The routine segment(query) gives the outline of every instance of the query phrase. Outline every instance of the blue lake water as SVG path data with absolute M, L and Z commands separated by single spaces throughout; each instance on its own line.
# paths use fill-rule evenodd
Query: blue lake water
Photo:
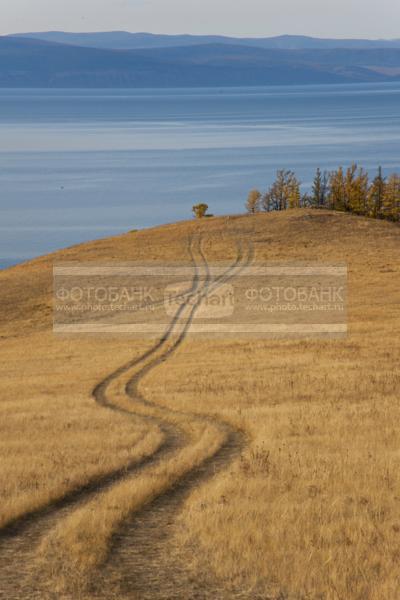
M 316 167 L 328 170 L 355 160 L 373 171 L 380 163 L 387 172 L 400 169 L 400 83 L 390 84 L 175 90 L 0 90 L 0 267 L 68 245 L 133 229 L 191 217 L 191 205 L 205 201 L 213 214 L 242 212 L 248 190 L 254 186 L 263 190 L 270 184 L 278 167 L 296 169 L 305 189 L 309 187 Z

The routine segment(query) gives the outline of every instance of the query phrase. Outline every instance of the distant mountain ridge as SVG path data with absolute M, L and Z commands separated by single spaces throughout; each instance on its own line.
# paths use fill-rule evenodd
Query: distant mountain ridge
M 290 50 L 307 49 L 332 49 L 337 48 L 360 49 L 389 48 L 400 48 L 400 39 L 390 40 L 344 39 L 328 39 L 305 36 L 285 35 L 272 37 L 252 38 L 242 38 L 213 35 L 172 35 L 145 33 L 133 33 L 122 31 L 83 33 L 76 33 L 55 31 L 45 32 L 23 33 L 14 34 L 9 37 L 22 37 L 77 46 L 107 49 L 139 49 L 192 46 L 210 44 L 222 44 L 258 47 L 268 49 L 286 49 Z
M 157 88 L 180 87 L 208 87 L 322 84 L 400 81 L 400 48 L 386 49 L 267 49 L 248 46 L 221 44 L 210 44 L 130 50 L 113 50 L 77 46 L 27 38 L 0 36 L 0 87 L 33 87 L 56 88 L 68 87 L 97 88 Z

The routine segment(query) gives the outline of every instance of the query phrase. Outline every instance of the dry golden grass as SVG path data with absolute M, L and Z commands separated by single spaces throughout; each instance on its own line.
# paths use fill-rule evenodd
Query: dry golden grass
M 177 520 L 170 550 L 198 576 L 212 573 L 223 581 L 228 599 L 232 588 L 248 590 L 248 597 L 273 591 L 282 597 L 333 600 L 397 600 L 400 581 L 398 562 L 400 556 L 399 395 L 398 342 L 400 330 L 399 229 L 393 225 L 330 212 L 290 211 L 286 213 L 178 224 L 89 244 L 57 254 L 57 260 L 151 260 L 183 258 L 187 236 L 200 229 L 214 240 L 204 244 L 208 260 L 235 258 L 231 235 L 253 241 L 257 261 L 294 260 L 346 261 L 349 266 L 349 336 L 344 340 L 185 341 L 175 354 L 150 373 L 139 385 L 143 396 L 169 410 L 154 409 L 154 414 L 183 429 L 191 443 L 168 461 L 143 472 L 139 480 L 127 479 L 73 512 L 42 540 L 41 552 L 83 571 L 105 559 L 111 533 L 132 510 L 142 506 L 222 443 L 223 433 L 218 427 L 205 429 L 203 421 L 179 416 L 174 411 L 213 415 L 246 432 L 247 446 L 241 458 L 189 495 Z M 160 433 L 142 422 L 97 407 L 89 396 L 96 382 L 150 344 L 118 338 L 56 339 L 50 333 L 50 257 L 0 274 L 3 336 L 0 347 L 2 424 L 0 476 L 7 475 L 9 502 L 2 505 L 3 521 L 64 494 L 66 490 L 154 449 L 160 442 Z M 114 401 L 129 410 L 121 380 L 111 390 Z M 136 444 L 141 439 L 146 451 Z
M 54 336 L 52 332 L 52 261 L 159 259 L 164 256 L 187 255 L 186 231 L 175 244 L 167 244 L 168 237 L 161 228 L 157 233 L 154 253 L 148 252 L 148 245 L 139 238 L 152 235 L 146 232 L 127 235 L 68 249 L 0 273 L 0 432 L 0 473 L 3 484 L 0 489 L 0 528 L 27 512 L 34 511 L 74 489 L 154 451 L 163 439 L 159 430 L 140 419 L 128 418 L 97 407 L 91 395 L 94 385 L 119 366 L 144 352 L 152 344 L 148 340 L 141 343 L 123 338 L 78 337 L 74 339 Z
M 256 345 L 247 355 L 249 363 L 244 365 L 245 349 L 222 345 L 213 349 L 205 345 L 203 367 L 208 373 L 207 382 L 193 375 L 188 355 L 186 370 L 175 365 L 179 380 L 170 399 L 174 406 L 185 405 L 191 399 L 198 410 L 222 413 L 225 419 L 249 432 L 252 442 L 240 461 L 223 476 L 193 492 L 182 514 L 175 544 L 179 548 L 203 545 L 204 553 L 192 553 L 196 569 L 212 569 L 228 583 L 258 589 L 274 582 L 278 591 L 311 597 L 372 599 L 397 597 L 399 575 L 397 565 L 400 550 L 399 475 L 398 431 L 396 425 L 399 415 L 398 395 L 399 375 L 387 370 L 387 359 L 372 358 L 365 372 L 360 371 L 354 344 L 304 343 Z M 230 368 L 238 377 L 222 390 L 221 379 L 227 369 L 220 356 L 230 356 Z M 317 353 L 320 357 L 316 368 L 310 373 L 309 363 Z M 164 372 L 165 384 L 171 390 L 172 377 Z M 193 360 L 197 362 L 198 348 L 193 353 Z M 288 353 L 286 359 L 281 356 L 284 348 Z
M 90 395 L 100 373 L 106 374 L 112 364 L 118 366 L 122 356 L 128 359 L 133 351 L 115 342 L 107 351 L 108 342 L 94 354 L 93 343 L 83 340 L 78 344 L 65 340 L 56 340 L 50 333 L 35 334 L 9 339 L 0 343 L 1 398 L 0 403 L 0 470 L 2 484 L 0 488 L 0 528 L 28 512 L 35 511 L 75 489 L 154 452 L 164 439 L 157 427 L 149 425 L 138 419 L 128 419 L 122 415 L 99 408 Z
M 180 451 L 178 455 L 164 464 L 160 463 L 150 467 L 141 474 L 127 478 L 107 491 L 99 495 L 72 513 L 58 524 L 50 534 L 46 536 L 38 550 L 37 566 L 60 592 L 73 589 L 85 589 L 91 586 L 98 574 L 98 570 L 107 559 L 112 535 L 133 512 L 137 511 L 166 491 L 182 477 L 215 453 L 223 441 L 223 433 L 217 434 L 213 429 L 204 429 L 202 435 L 187 449 Z
M 193 492 L 180 518 L 174 546 L 192 552 L 194 570 L 212 570 L 229 584 L 260 591 L 273 584 L 276 591 L 295 598 L 397 600 L 400 587 L 398 563 L 400 555 L 400 464 L 398 424 L 400 416 L 400 372 L 398 367 L 400 322 L 399 257 L 399 229 L 341 215 L 294 213 L 272 217 L 268 227 L 269 247 L 260 244 L 257 259 L 314 259 L 349 262 L 350 334 L 345 341 L 281 341 L 190 343 L 158 371 L 158 377 L 148 381 L 146 392 L 149 398 L 165 398 L 170 406 L 220 415 L 237 427 L 245 428 L 252 440 L 248 449 L 228 473 Z M 200 541 L 204 552 L 197 550 Z

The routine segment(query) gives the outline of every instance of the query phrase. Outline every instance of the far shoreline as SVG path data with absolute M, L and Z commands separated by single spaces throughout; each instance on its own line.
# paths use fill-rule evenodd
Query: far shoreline
M 4 258 L 4 259 L 0 258 L 0 271 L 7 269 L 27 261 L 31 260 L 31 258 L 27 257 L 22 258 L 8 259 Z

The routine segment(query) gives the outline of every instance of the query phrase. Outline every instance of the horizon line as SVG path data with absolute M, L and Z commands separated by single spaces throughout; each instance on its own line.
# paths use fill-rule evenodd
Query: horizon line
M 50 30 L 26 31 L 20 31 L 5 33 L 0 33 L 0 37 L 47 34 L 92 34 L 122 33 L 132 35 L 147 35 L 154 36 L 177 37 L 183 36 L 194 37 L 219 37 L 235 39 L 263 39 L 288 38 L 302 38 L 318 40 L 334 40 L 351 41 L 355 40 L 359 41 L 386 42 L 400 41 L 400 37 L 395 37 L 387 38 L 383 37 L 353 36 L 346 36 L 334 35 L 325 37 L 317 35 L 307 34 L 286 33 L 270 35 L 254 34 L 247 35 L 239 34 L 209 33 L 189 33 L 185 32 L 175 33 L 167 33 L 147 31 L 131 31 L 122 29 L 102 30 L 104 29 L 84 30 L 74 30 L 48 29 Z

